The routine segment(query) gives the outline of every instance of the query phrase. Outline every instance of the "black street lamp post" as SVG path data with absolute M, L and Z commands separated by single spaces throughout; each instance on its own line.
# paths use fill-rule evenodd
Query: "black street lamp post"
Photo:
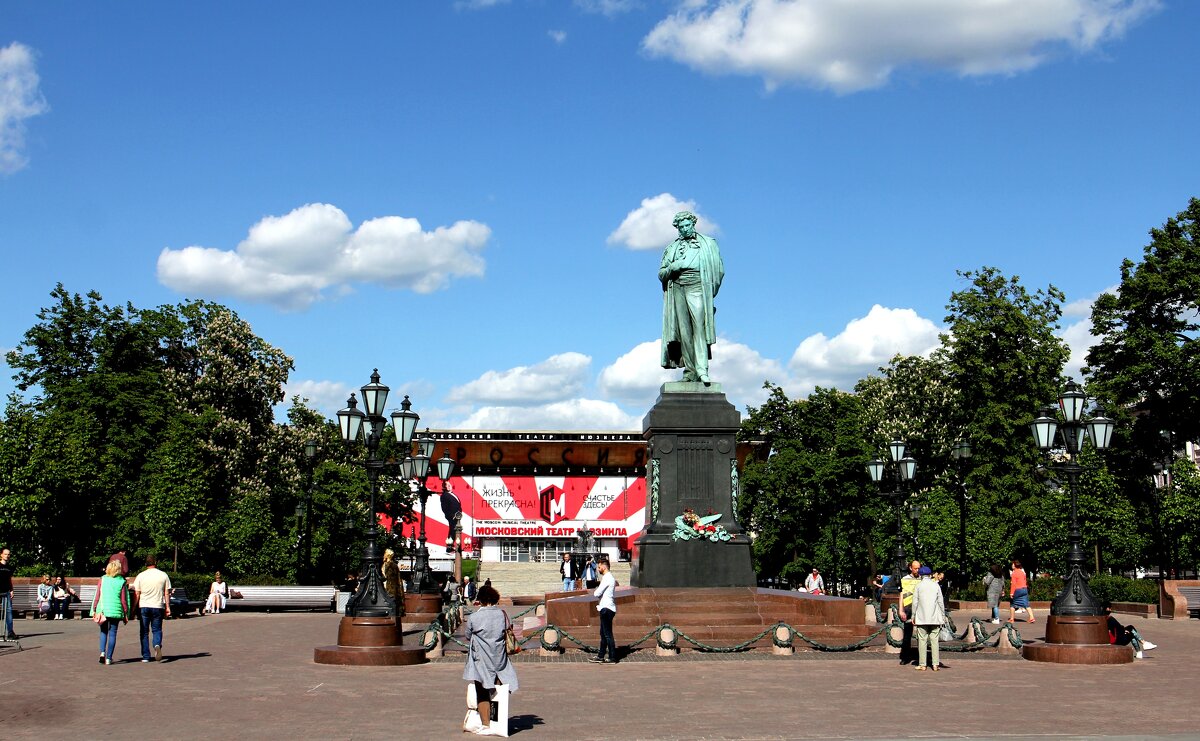
M 421 504 L 421 519 L 415 561 L 412 574 L 415 593 L 434 594 L 440 591 L 430 565 L 426 531 L 426 504 L 431 493 L 426 484 L 431 460 L 436 441 L 426 433 L 418 441 L 418 452 L 416 456 L 410 456 L 401 464 L 402 476 L 408 479 Z M 447 451 L 437 462 L 437 474 L 444 488 L 449 478 L 453 475 L 456 464 Z
M 903 543 L 903 511 L 902 504 L 907 493 L 907 488 L 915 472 L 916 460 L 905 455 L 906 444 L 898 439 L 889 443 L 889 448 L 891 476 L 885 476 L 889 467 L 888 463 L 880 459 L 873 459 L 867 463 L 867 469 L 873 482 L 879 484 L 881 489 L 890 483 L 893 490 L 880 493 L 892 499 L 896 515 L 895 558 L 892 574 L 883 590 L 884 595 L 896 596 L 900 591 L 900 583 L 906 567 L 906 558 Z
M 311 573 L 312 520 L 314 473 L 318 448 L 316 439 L 310 438 L 305 441 L 303 451 L 307 478 L 304 500 L 298 505 L 296 510 L 298 518 L 302 518 L 303 526 L 301 530 L 304 542 L 302 550 L 298 549 L 298 558 L 300 562 L 297 569 L 297 580 L 304 584 Z
M 379 446 L 387 423 L 383 413 L 390 389 L 381 383 L 379 374 L 376 368 L 371 375 L 371 382 L 360 389 L 365 411 L 358 409 L 354 393 L 350 396 L 347 407 L 337 412 L 341 437 L 348 446 L 363 438 L 367 449 L 367 457 L 361 463 L 367 472 L 370 484 L 369 523 L 366 532 L 368 541 L 364 551 L 362 573 L 357 590 L 348 600 L 345 615 L 352 617 L 377 617 L 396 616 L 398 612 L 395 602 L 385 589 L 381 570 L 382 554 L 377 541 L 379 532 L 376 504 L 379 475 L 391 466 L 379 456 Z M 412 410 L 406 395 L 402 410 L 391 414 L 397 442 L 405 449 L 409 446 L 418 417 Z
M 1067 476 L 1071 501 L 1069 543 L 1066 559 L 1068 571 L 1062 590 L 1052 603 L 1050 611 L 1051 616 L 1098 616 L 1103 614 L 1102 607 L 1090 591 L 1083 569 L 1087 558 L 1082 548 L 1078 514 L 1078 478 L 1082 471 L 1079 456 L 1087 437 L 1097 450 L 1105 450 L 1110 444 L 1114 422 L 1098 411 L 1092 416 L 1085 415 L 1086 396 L 1072 380 L 1068 380 L 1059 398 L 1058 410 L 1062 420 L 1057 419 L 1053 407 L 1048 407 L 1030 425 L 1037 445 L 1042 451 L 1063 450 L 1048 467 Z
M 453 518 L 446 543 L 446 547 L 449 554 L 453 556 L 454 560 L 454 577 L 456 582 L 461 588 L 462 578 L 462 556 L 463 548 L 462 535 L 461 512 L 457 512 Z
M 1162 431 L 1160 434 L 1165 448 L 1163 460 L 1153 464 L 1154 473 L 1153 478 L 1155 489 L 1154 516 L 1155 536 L 1160 582 L 1167 578 L 1174 578 L 1176 563 L 1174 540 L 1171 533 L 1164 532 L 1161 513 L 1162 500 L 1164 496 L 1170 497 L 1174 483 L 1171 468 L 1175 457 L 1174 438 L 1172 431 Z
M 908 506 L 908 513 L 913 525 L 913 546 L 914 544 L 913 559 L 920 559 L 919 550 L 920 546 L 919 535 L 919 522 L 924 510 L 926 506 L 923 502 L 915 501 L 911 501 Z
M 970 442 L 963 438 L 959 438 L 955 443 L 952 454 L 958 473 L 958 496 L 960 515 L 958 541 L 959 539 L 959 577 L 964 586 L 968 581 L 968 575 L 966 533 L 966 528 L 968 516 L 968 504 L 971 498 L 967 488 L 963 470 L 967 461 L 972 457 L 973 451 Z

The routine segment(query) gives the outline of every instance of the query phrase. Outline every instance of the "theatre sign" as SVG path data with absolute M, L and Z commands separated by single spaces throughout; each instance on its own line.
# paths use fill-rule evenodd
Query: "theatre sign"
M 441 483 L 432 475 L 427 483 L 434 494 L 428 501 L 427 540 L 432 556 L 441 557 L 450 526 L 448 514 L 461 506 L 464 542 L 485 561 L 549 560 L 570 547 L 580 529 L 586 525 L 593 534 L 593 546 L 614 556 L 627 556 L 645 525 L 647 443 L 638 432 L 580 432 L 425 431 L 436 440 L 435 459 L 447 454 L 457 462 L 457 475 L 449 480 L 452 497 L 441 497 Z M 739 465 L 750 452 L 750 445 L 738 444 Z M 419 522 L 405 527 L 404 536 L 419 532 Z
M 484 551 L 489 541 L 522 540 L 555 540 L 559 550 L 586 525 L 595 538 L 617 551 L 627 551 L 644 525 L 646 500 L 644 478 L 632 475 L 611 476 L 585 475 L 540 476 L 515 474 L 454 476 L 449 480 L 450 490 L 461 505 L 463 533 L 473 550 Z M 440 490 L 429 501 L 426 530 L 431 547 L 445 540 L 451 526 L 440 503 Z

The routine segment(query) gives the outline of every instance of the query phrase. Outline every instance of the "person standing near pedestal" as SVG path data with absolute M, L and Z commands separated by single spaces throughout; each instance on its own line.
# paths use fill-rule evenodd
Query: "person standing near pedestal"
M 661 365 L 665 368 L 685 368 L 682 381 L 710 383 L 708 366 L 711 355 L 711 345 L 716 342 L 714 301 L 724 277 L 723 263 L 716 240 L 696 232 L 697 217 L 687 210 L 675 214 L 673 222 L 680 236 L 664 249 L 658 274 L 664 293 L 663 324 L 661 352 Z
M 899 608 L 899 616 L 903 624 L 902 643 L 900 651 L 900 665 L 917 662 L 917 654 L 916 649 L 912 644 L 914 625 L 912 621 L 911 607 L 916 587 L 920 579 L 919 572 L 921 565 L 919 561 L 913 560 L 909 566 L 909 573 L 903 576 L 901 580 L 898 608 Z
M 933 671 L 939 671 L 939 632 L 945 620 L 945 612 L 941 589 L 937 581 L 931 578 L 931 568 L 924 566 L 919 569 L 920 580 L 914 589 L 911 611 L 911 623 L 915 626 L 918 638 L 917 670 L 925 670 L 926 650 L 931 650 L 930 664 Z
M 10 563 L 11 550 L 3 547 L 0 551 L 0 613 L 3 617 L 4 625 L 4 631 L 3 636 L 5 640 L 16 640 L 17 637 L 13 629 L 12 602 L 13 592 L 13 567 Z
M 164 617 L 170 617 L 169 599 L 171 583 L 167 574 L 156 567 L 156 556 L 150 554 L 146 559 L 146 567 L 135 579 L 133 587 L 136 594 L 140 620 L 139 633 L 143 663 L 151 661 L 151 645 L 148 639 L 153 638 L 153 661 L 162 661 L 163 623 Z
M 584 588 L 593 589 L 599 585 L 599 576 L 594 557 L 589 555 L 583 569 Z
M 574 562 L 569 553 L 564 553 L 560 565 L 560 576 L 562 580 L 562 591 L 566 592 L 574 590 L 577 577 Z
M 600 554 L 598 562 L 598 567 L 600 575 L 600 583 L 593 594 L 599 599 L 598 607 L 600 618 L 600 642 L 597 656 L 588 660 L 594 663 L 617 664 L 616 646 L 613 634 L 613 621 L 616 613 L 615 592 L 616 581 L 609 569 L 609 557 L 605 554 Z M 604 659 L 607 651 L 608 659 Z

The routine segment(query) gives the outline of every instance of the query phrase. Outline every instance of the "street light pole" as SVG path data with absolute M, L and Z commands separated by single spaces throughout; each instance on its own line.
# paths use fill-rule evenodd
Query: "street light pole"
M 306 583 L 311 574 L 312 519 L 314 476 L 314 472 L 318 450 L 318 443 L 313 437 L 305 440 L 304 449 L 307 477 L 307 483 L 304 504 L 304 542 L 303 561 L 301 567 L 298 571 L 297 578 L 301 583 Z
M 376 368 L 370 378 L 370 383 L 360 388 L 365 412 L 358 409 L 354 393 L 350 396 L 347 407 L 337 412 L 342 440 L 349 446 L 362 439 L 367 449 L 367 457 L 360 463 L 367 472 L 369 481 L 369 524 L 366 532 L 368 539 L 363 558 L 363 573 L 356 592 L 347 601 L 346 615 L 354 617 L 373 617 L 396 616 L 398 612 L 395 602 L 386 591 L 381 571 L 382 557 L 377 540 L 379 530 L 377 521 L 376 502 L 379 475 L 389 466 L 378 453 L 386 422 L 383 412 L 390 389 L 381 383 L 379 374 Z M 402 448 L 409 446 L 418 417 L 411 409 L 411 404 L 406 395 L 402 411 L 393 412 L 392 418 L 395 435 Z
M 427 546 L 426 521 L 426 507 L 430 492 L 426 485 L 430 462 L 435 441 L 425 433 L 417 442 L 417 455 L 407 457 L 401 465 L 402 476 L 410 480 L 410 486 L 419 499 L 421 512 L 416 558 L 413 575 L 414 589 L 417 593 L 431 594 L 439 591 L 429 563 L 429 552 Z
M 892 499 L 896 515 L 895 556 L 892 574 L 883 590 L 884 595 L 897 596 L 900 591 L 900 584 L 906 565 L 906 558 L 903 543 L 903 516 L 902 503 L 906 494 L 906 489 L 915 472 L 916 460 L 905 455 L 906 444 L 902 441 L 894 440 L 888 445 L 891 465 L 880 459 L 873 459 L 866 464 L 871 480 L 880 485 L 881 489 L 885 486 L 885 479 L 891 479 L 892 491 L 880 493 Z M 884 476 L 890 467 L 890 476 Z
M 959 577 L 963 585 L 967 584 L 968 576 L 966 534 L 966 528 L 968 516 L 967 509 L 970 498 L 963 473 L 963 469 L 966 463 L 973 455 L 972 447 L 969 441 L 964 438 L 959 438 L 955 443 L 952 453 L 958 472 L 958 496 L 960 513 L 959 542 Z
M 1083 469 L 1079 462 L 1079 455 L 1087 437 L 1098 451 L 1106 449 L 1110 443 L 1114 422 L 1098 411 L 1093 417 L 1085 416 L 1086 396 L 1072 380 L 1068 381 L 1059 398 L 1059 411 L 1063 421 L 1056 419 L 1053 408 L 1047 408 L 1031 425 L 1037 446 L 1044 451 L 1049 451 L 1060 444 L 1065 453 L 1062 460 L 1052 463 L 1049 467 L 1066 475 L 1069 483 L 1070 503 L 1070 530 L 1068 536 L 1069 545 L 1066 558 L 1068 573 L 1062 590 L 1052 603 L 1050 612 L 1051 616 L 1098 616 L 1103 614 L 1102 607 L 1090 591 L 1084 571 L 1086 557 L 1081 544 L 1082 539 L 1078 516 L 1078 479 Z
M 914 544 L 913 559 L 920 559 L 919 550 L 920 545 L 919 540 L 919 522 L 925 507 L 924 503 L 914 501 L 909 503 L 909 516 L 913 523 L 914 537 Z

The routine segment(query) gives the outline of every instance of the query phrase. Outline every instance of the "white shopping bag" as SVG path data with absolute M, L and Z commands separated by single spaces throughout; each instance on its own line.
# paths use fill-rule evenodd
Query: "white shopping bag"
M 491 724 L 496 732 L 503 737 L 509 737 L 509 704 L 510 692 L 507 685 L 497 683 L 495 687 L 491 692 Z
M 502 684 L 497 684 L 494 689 L 489 691 L 490 707 L 490 724 L 501 737 L 509 737 L 508 721 L 509 709 L 509 690 L 507 686 Z M 482 725 L 478 710 L 478 705 L 474 682 L 467 684 L 467 712 L 463 725 L 463 731 L 473 732 Z

